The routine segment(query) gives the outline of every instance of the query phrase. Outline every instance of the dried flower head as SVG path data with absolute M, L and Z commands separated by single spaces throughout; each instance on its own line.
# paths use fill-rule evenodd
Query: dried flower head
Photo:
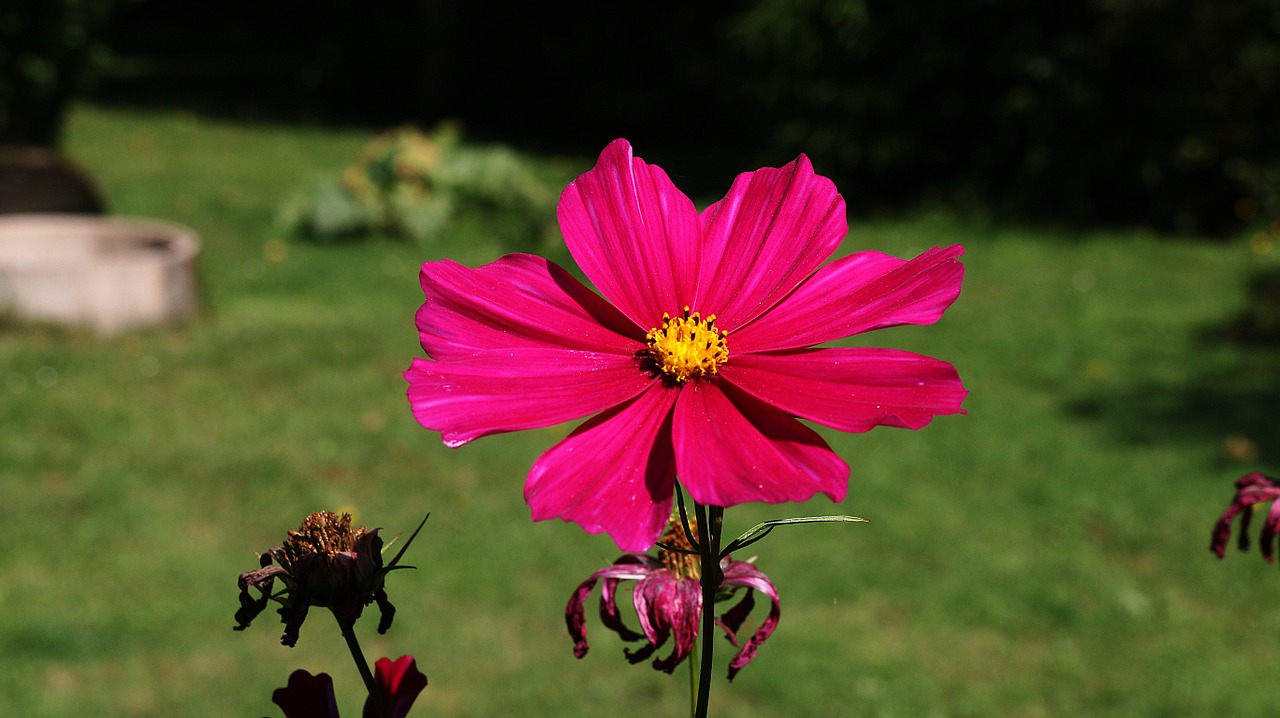
M 285 626 L 282 643 L 293 647 L 311 606 L 328 608 L 343 625 L 351 625 L 360 617 L 365 606 L 376 602 L 380 610 L 379 633 L 385 633 L 392 623 L 395 611 L 384 589 L 385 575 L 396 568 L 412 568 L 396 565 L 421 528 L 421 524 L 391 562 L 385 565 L 382 558 L 383 540 L 378 535 L 379 529 L 351 528 L 351 515 L 323 511 L 310 514 L 297 530 L 290 530 L 285 544 L 271 548 L 261 556 L 261 568 L 239 576 L 240 608 L 236 614 L 237 630 L 243 630 L 266 608 L 268 601 L 276 601 L 282 606 L 278 611 Z M 275 581 L 279 577 L 284 589 L 275 592 Z M 250 587 L 259 591 L 259 598 L 252 597 Z

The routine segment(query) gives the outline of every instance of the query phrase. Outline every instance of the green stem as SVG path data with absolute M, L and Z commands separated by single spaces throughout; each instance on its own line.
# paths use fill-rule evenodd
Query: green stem
M 713 668 L 713 636 L 715 629 L 715 597 L 722 580 L 719 558 L 721 528 L 723 513 L 723 507 L 695 504 L 698 526 L 702 597 L 702 626 L 700 632 L 702 646 L 697 701 L 694 711 L 694 718 L 706 718 L 709 704 L 710 685 Z
M 370 697 L 380 718 L 391 718 L 390 712 L 383 695 L 378 688 L 376 681 L 357 639 L 354 629 L 354 622 L 345 622 L 335 614 L 343 636 L 365 684 Z
M 696 718 L 697 700 L 697 694 L 699 682 L 699 677 L 698 662 L 688 659 L 687 664 L 689 667 L 690 693 L 690 714 Z M 697 649 L 697 640 L 694 644 L 695 653 Z

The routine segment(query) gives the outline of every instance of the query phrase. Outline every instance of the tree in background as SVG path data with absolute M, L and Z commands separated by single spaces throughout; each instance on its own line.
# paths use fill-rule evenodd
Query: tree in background
M 1043 4 L 1004 0 L 755 0 L 729 23 L 726 42 L 746 66 L 739 93 L 758 107 L 763 124 L 782 147 L 807 150 L 848 178 L 854 199 L 896 202 L 932 195 L 1022 218 L 1075 222 L 1143 222 L 1178 231 L 1214 231 L 1267 212 L 1280 216 L 1274 181 L 1280 178 L 1280 134 L 1271 129 L 1280 109 L 1280 5 L 1270 0 L 1095 0 L 1091 2 Z
M 90 69 L 104 55 L 101 34 L 113 3 L 106 0 L 12 0 L 0 6 L 0 145 L 31 145 L 50 148 L 56 146 L 68 102 L 83 88 Z

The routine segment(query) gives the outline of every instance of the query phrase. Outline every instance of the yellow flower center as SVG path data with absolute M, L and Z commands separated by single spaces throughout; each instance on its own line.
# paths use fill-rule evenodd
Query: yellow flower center
M 698 312 L 690 313 L 690 307 L 684 306 L 681 317 L 673 318 L 664 312 L 662 326 L 650 330 L 647 335 L 649 353 L 663 375 L 680 384 L 693 377 L 702 377 L 716 374 L 720 365 L 724 364 L 729 358 L 724 333 L 714 327 L 715 315 L 709 315 L 704 321 Z

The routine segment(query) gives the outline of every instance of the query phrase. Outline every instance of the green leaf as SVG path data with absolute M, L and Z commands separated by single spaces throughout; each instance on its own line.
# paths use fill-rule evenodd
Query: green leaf
M 869 522 L 865 518 L 843 515 L 835 515 L 833 516 L 813 516 L 771 520 L 760 523 L 745 532 L 723 549 L 721 553 L 721 559 L 734 551 L 739 550 L 762 539 L 770 533 L 775 527 L 784 525 L 818 523 L 836 523 Z

